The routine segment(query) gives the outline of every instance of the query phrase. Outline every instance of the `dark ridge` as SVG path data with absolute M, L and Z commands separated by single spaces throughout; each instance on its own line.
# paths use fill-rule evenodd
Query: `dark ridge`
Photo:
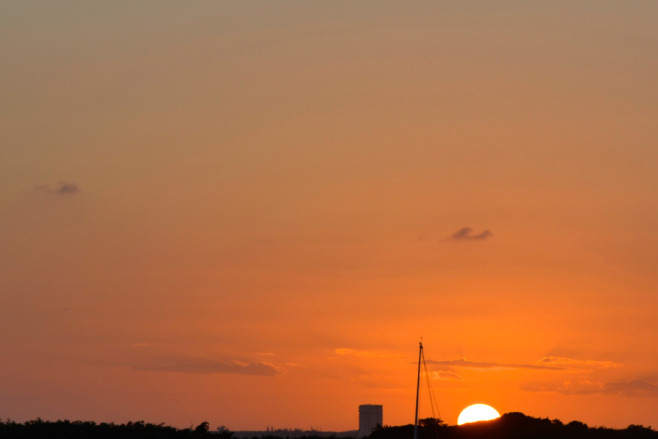
M 615 429 L 600 427 L 590 427 L 580 421 L 575 421 L 565 424 L 558 420 L 550 420 L 546 418 L 533 418 L 520 413 L 507 413 L 497 419 L 455 426 L 446 425 L 439 419 L 428 418 L 419 421 L 418 439 L 658 439 L 658 432 L 648 427 L 636 425 L 631 425 L 624 429 Z M 409 439 L 413 438 L 414 425 L 404 426 L 386 426 L 378 428 L 370 435 L 369 439 Z

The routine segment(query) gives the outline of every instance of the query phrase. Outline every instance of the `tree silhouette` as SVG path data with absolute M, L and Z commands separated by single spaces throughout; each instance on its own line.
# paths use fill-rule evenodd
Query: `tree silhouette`
M 209 429 L 209 423 L 206 421 L 205 421 L 201 423 L 194 429 L 194 433 L 199 434 L 204 434 L 208 433 Z

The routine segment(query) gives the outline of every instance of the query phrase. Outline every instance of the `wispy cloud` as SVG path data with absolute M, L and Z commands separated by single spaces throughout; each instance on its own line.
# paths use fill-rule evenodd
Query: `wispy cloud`
M 658 383 L 655 381 L 651 381 L 639 379 L 622 382 L 607 382 L 604 387 L 604 392 L 610 394 L 641 396 L 658 396 Z
M 53 194 L 64 195 L 73 195 L 81 192 L 79 186 L 75 183 L 68 182 L 64 181 L 60 181 L 57 186 L 58 187 L 52 188 L 47 185 L 43 185 L 35 186 L 35 190 L 49 193 Z
M 550 370 L 564 370 L 564 367 L 553 365 L 547 365 L 532 363 L 509 363 L 497 362 L 475 361 L 468 360 L 464 358 L 459 359 L 449 360 L 441 360 L 437 361 L 431 360 L 426 361 L 428 364 L 454 367 L 459 367 L 475 369 L 527 369 Z
M 568 357 L 554 356 L 546 356 L 539 360 L 539 364 L 562 369 L 569 372 L 568 375 L 560 375 L 562 379 L 549 381 L 529 383 L 522 386 L 523 390 L 531 392 L 543 392 L 558 393 L 568 395 L 592 395 L 596 394 L 634 396 L 658 396 L 658 380 L 651 379 L 612 380 L 599 378 L 602 373 L 609 374 L 610 369 L 621 368 L 622 364 L 606 360 L 577 359 Z
M 473 229 L 469 227 L 463 227 L 451 235 L 450 239 L 454 241 L 474 241 L 485 240 L 494 235 L 489 230 L 485 230 L 479 233 L 475 233 Z
M 458 380 L 463 382 L 464 378 L 456 372 L 449 370 L 442 370 L 440 371 L 431 372 L 430 375 L 431 379 L 436 380 L 441 380 L 445 381 L 450 380 Z
M 233 374 L 263 376 L 273 376 L 281 373 L 274 365 L 263 362 L 248 362 L 235 360 L 227 361 L 215 361 L 211 360 L 186 358 L 179 361 L 161 361 L 145 364 L 130 365 L 135 370 L 203 374 Z
M 374 351 L 366 350 L 358 350 L 350 348 L 338 348 L 333 351 L 340 356 L 351 356 L 367 358 L 386 358 L 392 356 L 390 353 Z
M 522 387 L 523 390 L 531 392 L 540 392 L 557 393 L 569 395 L 591 395 L 595 394 L 629 396 L 642 396 L 651 397 L 658 396 L 658 382 L 654 380 L 634 379 L 636 380 L 622 381 L 600 382 L 589 380 L 566 381 L 555 383 L 528 384 Z
M 434 361 L 429 359 L 426 363 L 435 365 L 476 369 L 524 369 L 547 370 L 596 370 L 614 368 L 623 366 L 621 364 L 610 361 L 592 360 L 583 360 L 566 357 L 546 356 L 536 362 L 526 363 L 514 363 L 496 362 L 467 360 L 466 358 Z
M 586 369 L 590 370 L 595 369 L 606 369 L 620 367 L 623 365 L 611 361 L 589 360 L 582 360 L 565 357 L 547 356 L 539 360 L 539 364 L 549 366 L 553 366 L 565 369 Z

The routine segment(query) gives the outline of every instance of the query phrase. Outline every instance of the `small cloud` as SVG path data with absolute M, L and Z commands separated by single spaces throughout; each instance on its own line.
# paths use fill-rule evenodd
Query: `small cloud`
M 77 184 L 62 181 L 59 183 L 59 187 L 55 190 L 56 193 L 63 194 L 75 194 L 79 192 L 80 192 L 80 190 Z
M 34 188 L 37 191 L 45 192 L 53 194 L 68 195 L 73 195 L 81 192 L 79 186 L 75 183 L 68 182 L 64 181 L 60 181 L 55 189 L 53 189 L 47 185 L 39 185 Z
M 485 240 L 494 235 L 489 230 L 485 230 L 479 233 L 475 233 L 472 228 L 468 227 L 463 227 L 456 232 L 451 235 L 450 239 L 454 241 L 472 241 Z

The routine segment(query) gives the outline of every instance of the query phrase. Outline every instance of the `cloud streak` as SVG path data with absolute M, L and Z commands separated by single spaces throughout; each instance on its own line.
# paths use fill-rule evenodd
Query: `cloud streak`
M 445 366 L 469 368 L 474 369 L 523 369 L 546 370 L 563 370 L 566 368 L 560 366 L 552 365 L 535 364 L 531 363 L 526 364 L 522 363 L 503 363 L 495 362 L 473 361 L 462 358 L 460 359 L 435 361 L 431 360 L 426 361 L 428 364 Z
M 57 187 L 53 189 L 46 185 L 40 185 L 35 187 L 35 190 L 49 193 L 59 195 L 74 195 L 82 191 L 76 183 L 73 183 L 64 181 L 60 181 Z
M 454 371 L 446 370 L 442 370 L 440 371 L 436 371 L 431 373 L 430 375 L 432 379 L 445 381 L 454 380 L 462 381 L 465 379 L 460 375 Z
M 479 233 L 475 233 L 472 228 L 468 227 L 463 227 L 451 235 L 450 239 L 454 241 L 482 241 L 487 239 L 493 235 L 491 231 L 485 230 Z
M 537 384 L 529 384 L 522 387 L 523 390 L 530 392 L 537 392 L 556 393 L 568 395 L 592 395 L 599 394 L 603 395 L 636 396 L 653 397 L 658 396 L 658 382 L 653 380 L 633 379 L 635 380 L 624 381 L 596 382 L 588 380 L 574 381 L 564 381 L 559 383 Z
M 597 369 L 606 369 L 620 367 L 621 364 L 610 361 L 588 360 L 581 360 L 565 357 L 546 356 L 539 360 L 540 365 L 559 367 L 565 369 L 584 369 L 588 370 Z
M 438 361 L 428 360 L 427 363 L 435 365 L 476 369 L 519 369 L 542 370 L 594 370 L 607 369 L 621 367 L 621 364 L 610 361 L 588 360 L 582 360 L 565 357 L 561 357 L 547 356 L 534 363 L 510 363 L 498 362 L 476 361 L 468 360 L 465 358 Z
M 216 361 L 200 359 L 184 359 L 180 361 L 163 361 L 155 364 L 139 365 L 131 365 L 132 369 L 143 371 L 154 371 L 201 374 L 231 374 L 261 376 L 273 376 L 281 373 L 276 367 L 271 364 L 263 362 L 245 362 L 236 360 L 228 361 Z
M 337 355 L 342 356 L 350 356 L 366 358 L 384 358 L 391 357 L 391 354 L 382 352 L 371 351 L 367 350 L 358 350 L 350 348 L 336 348 L 334 351 Z

